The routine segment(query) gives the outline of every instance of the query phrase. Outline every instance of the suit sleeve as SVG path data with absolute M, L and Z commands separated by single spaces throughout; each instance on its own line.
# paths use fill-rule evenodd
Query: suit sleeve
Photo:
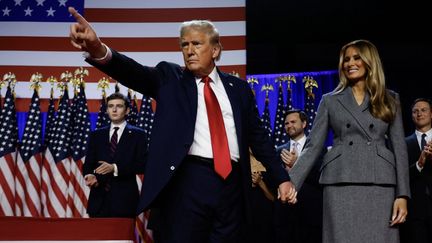
M 87 175 L 88 174 L 93 174 L 93 170 L 96 169 L 96 162 L 97 164 L 96 157 L 96 144 L 97 144 L 95 136 L 95 132 L 93 132 L 90 134 L 88 150 L 87 151 L 85 161 L 83 165 L 83 176 Z
M 399 103 L 399 96 L 396 92 L 395 97 L 398 105 L 397 106 L 396 115 L 394 121 L 390 124 L 389 131 L 389 136 L 395 158 L 396 166 L 396 178 L 397 182 L 396 191 L 396 197 L 410 197 L 409 176 L 408 161 L 407 146 L 405 141 L 401 110 Z
M 267 133 L 262 125 L 260 118 L 259 118 L 255 100 L 250 88 L 248 89 L 249 93 L 248 102 L 249 112 L 248 123 L 249 121 L 248 129 L 249 127 L 248 136 L 249 139 L 248 143 L 254 155 L 266 168 L 269 174 L 272 178 L 275 184 L 278 185 L 285 181 L 289 181 L 290 177 L 286 171 L 282 166 L 282 161 L 277 154 L 273 143 L 270 139 Z
M 311 132 L 308 137 L 304 148 L 296 162 L 290 172 L 290 174 L 292 181 L 296 187 L 297 191 L 300 190 L 306 178 L 306 177 L 322 155 L 325 142 L 327 137 L 329 126 L 329 118 L 327 104 L 327 95 L 324 95 L 321 100 L 317 110 L 317 114 L 314 121 Z
M 168 82 L 172 79 L 166 77 L 172 77 L 173 75 L 179 75 L 182 71 L 181 67 L 177 64 L 165 62 L 161 62 L 155 67 L 150 67 L 142 65 L 134 60 L 112 49 L 112 58 L 107 64 L 100 64 L 89 59 L 86 59 L 86 61 L 100 70 L 118 81 L 124 85 L 143 94 L 158 100 L 158 91 L 160 86 L 164 85 L 164 82 Z

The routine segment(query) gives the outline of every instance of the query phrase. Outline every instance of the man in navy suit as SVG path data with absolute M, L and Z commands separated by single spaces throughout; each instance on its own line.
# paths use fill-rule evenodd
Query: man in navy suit
M 136 180 L 136 173 L 143 173 L 147 148 L 146 147 L 146 133 L 141 129 L 128 124 L 125 119 L 129 111 L 129 99 L 120 93 L 113 93 L 107 99 L 107 112 L 111 121 L 110 125 L 96 130 L 91 133 L 88 150 L 83 168 L 83 172 L 86 183 L 91 189 L 87 207 L 87 212 L 90 217 L 124 217 L 135 218 L 139 196 L 139 192 Z
M 415 127 L 415 132 L 405 139 L 407 144 L 408 151 L 410 179 L 411 199 L 408 203 L 408 215 L 406 223 L 401 228 L 402 241 L 408 243 L 421 243 L 432 242 L 432 156 L 431 152 L 432 142 L 432 103 L 429 99 L 419 98 L 414 101 L 412 107 L 412 117 Z M 422 137 L 424 137 L 425 144 L 422 145 Z
M 316 163 L 306 179 L 304 184 L 298 195 L 298 203 L 295 205 L 286 205 L 276 201 L 274 214 L 275 220 L 276 242 L 281 243 L 291 242 L 294 243 L 320 243 L 322 231 L 322 188 L 319 184 L 320 167 L 321 163 Z M 298 157 L 307 141 L 305 132 L 308 122 L 307 114 L 303 111 L 298 109 L 292 109 L 286 113 L 284 125 L 287 133 L 290 139 L 287 143 L 279 146 L 276 150 L 280 155 L 283 162 L 283 166 L 289 171 L 293 167 L 296 162 Z M 327 149 L 323 148 L 322 157 L 325 153 Z
M 290 203 L 296 203 L 296 192 L 288 174 L 280 165 L 280 159 L 260 122 L 254 97 L 247 82 L 231 75 L 221 72 L 214 63 L 219 59 L 222 49 L 218 31 L 210 21 L 196 20 L 182 23 L 180 31 L 180 46 L 184 60 L 185 68 L 173 63 L 161 62 L 154 67 L 144 66 L 129 58 L 111 49 L 101 42 L 88 22 L 72 8 L 68 8 L 78 22 L 71 26 L 70 40 L 74 46 L 88 53 L 87 61 L 107 74 L 130 88 L 154 98 L 157 102 L 157 106 L 141 195 L 137 213 L 150 208 L 158 210 L 159 216 L 158 230 L 161 242 L 186 242 L 190 243 L 215 242 L 235 242 L 243 219 L 249 215 L 250 207 L 249 196 L 251 192 L 251 171 L 249 157 L 249 146 L 258 160 L 262 161 L 278 186 L 280 200 Z M 223 127 L 216 133 L 210 132 L 212 125 Z M 218 169 L 222 167 L 226 169 L 222 174 Z M 216 125 L 213 116 L 220 120 Z M 213 159 L 225 155 L 225 159 Z M 222 162 L 226 163 L 222 166 L 218 166 Z

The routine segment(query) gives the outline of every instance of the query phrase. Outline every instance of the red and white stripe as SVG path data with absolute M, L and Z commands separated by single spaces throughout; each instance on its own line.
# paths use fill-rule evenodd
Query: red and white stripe
M 88 186 L 86 186 L 84 178 L 82 174 L 83 162 L 86 158 L 84 157 L 76 161 L 73 158 L 71 162 L 70 175 L 70 179 L 68 189 L 68 203 L 69 207 L 67 208 L 71 210 L 71 212 L 67 214 L 73 217 L 88 217 L 88 214 L 86 213 L 87 201 L 89 194 L 90 190 Z
M 70 217 L 72 212 L 68 204 L 68 197 L 69 193 L 68 188 L 70 177 L 70 172 L 71 162 L 68 158 L 63 160 L 56 163 L 51 153 L 50 149 L 47 149 L 44 154 L 43 162 L 42 167 L 42 183 L 41 187 L 42 191 L 41 195 L 41 199 L 43 210 L 43 216 L 46 217 L 59 218 L 63 218 Z
M 178 43 L 179 29 L 181 22 L 193 19 L 208 19 L 214 22 L 220 33 L 223 47 L 222 57 L 218 64 L 221 70 L 227 72 L 237 72 L 241 77 L 246 78 L 246 33 L 245 0 L 216 1 L 212 0 L 195 1 L 191 0 L 124 0 L 120 1 L 112 0 L 86 0 L 85 5 L 84 15 L 96 30 L 101 40 L 109 46 L 133 58 L 144 65 L 154 66 L 162 60 L 183 64 L 183 60 Z M 44 80 L 52 75 L 59 79 L 61 73 L 67 71 L 74 72 L 78 67 L 83 67 L 89 70 L 89 76 L 85 78 L 86 84 L 86 94 L 90 112 L 98 112 L 101 91 L 97 89 L 97 81 L 107 76 L 86 63 L 80 52 L 72 47 L 68 38 L 70 23 L 16 22 L 1 22 L 0 28 L 0 74 L 11 72 L 15 73 L 18 81 L 16 88 L 17 98 L 17 111 L 26 111 L 32 94 L 28 90 L 29 85 L 28 81 L 33 73 L 38 72 L 44 76 Z M 44 100 L 49 98 L 49 85 L 44 83 L 40 94 L 42 111 L 46 111 L 47 106 Z M 111 86 L 107 93 L 113 92 L 115 87 Z M 57 89 L 54 97 L 59 97 L 60 93 Z M 121 91 L 126 93 L 127 89 L 121 86 Z
M 21 156 L 18 152 L 17 161 L 17 165 L 15 173 L 15 190 L 16 194 L 15 201 L 15 216 L 38 217 L 42 217 L 41 210 L 41 203 L 40 199 L 41 189 L 41 173 L 42 157 L 41 153 L 38 153 L 31 157 L 30 157 L 29 161 L 24 162 Z
M 15 184 L 14 175 L 16 164 L 16 150 L 15 152 L 9 153 L 0 158 L 0 216 L 14 216 L 15 198 Z
M 152 232 L 149 228 L 148 230 L 147 227 L 149 216 L 149 210 L 144 212 L 143 212 L 139 215 L 136 218 L 136 224 L 135 228 L 139 238 L 139 242 L 144 243 L 153 243 L 153 237 Z M 137 175 L 136 178 L 139 190 L 141 193 L 142 184 L 144 176 L 145 175 Z

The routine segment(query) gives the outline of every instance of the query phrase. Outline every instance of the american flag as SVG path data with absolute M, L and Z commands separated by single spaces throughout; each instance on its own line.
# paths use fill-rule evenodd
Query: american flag
M 152 98 L 147 96 L 143 95 L 141 102 L 140 112 L 139 113 L 137 126 L 141 128 L 145 131 L 145 133 L 147 136 L 148 142 L 150 141 L 150 138 L 154 115 L 152 107 Z M 147 142 L 147 145 L 148 147 L 148 143 Z
M 86 92 L 90 112 L 98 112 L 100 103 L 100 94 L 97 88 L 97 81 L 106 75 L 86 63 L 81 53 L 70 44 L 69 35 L 70 24 L 74 21 L 67 11 L 67 7 L 73 6 L 89 21 L 96 30 L 101 40 L 109 46 L 133 58 L 144 65 L 154 66 L 160 61 L 165 60 L 183 65 L 183 60 L 178 43 L 179 29 L 180 23 L 186 20 L 197 19 L 208 19 L 214 22 L 221 35 L 221 39 L 224 49 L 222 59 L 217 63 L 220 69 L 228 73 L 235 71 L 242 77 L 246 78 L 246 27 L 245 0 L 216 1 L 210 0 L 192 1 L 188 0 L 73 0 L 0 0 L 0 74 L 11 72 L 15 73 L 17 77 L 17 111 L 27 111 L 32 93 L 28 91 L 29 84 L 28 79 L 33 73 L 38 72 L 47 77 L 51 75 L 58 78 L 65 70 L 74 70 L 82 66 L 89 70 L 89 75 L 86 79 Z M 43 83 L 40 93 L 42 111 L 45 112 L 49 97 L 49 83 Z M 55 97 L 60 97 L 60 92 L 55 90 Z M 126 93 L 126 88 L 121 86 L 122 92 Z M 137 98 L 141 99 L 141 94 L 137 94 Z M 114 84 L 110 83 L 112 91 Z
M 110 120 L 106 111 L 107 110 L 106 97 L 104 92 L 100 101 L 100 108 L 98 112 L 97 120 L 96 124 L 96 128 L 100 128 L 106 126 L 110 124 Z
M 15 186 L 14 173 L 16 165 L 16 147 L 18 140 L 18 136 L 16 115 L 13 92 L 12 93 L 11 83 L 9 83 L 5 97 L 5 100 L 1 115 L 2 119 L 0 129 L 0 205 L 0 216 L 14 216 L 15 198 Z
M 307 136 L 310 132 L 312 128 L 313 122 L 315 118 L 316 114 L 315 101 L 315 96 L 313 92 L 314 87 L 318 88 L 318 85 L 316 81 L 310 76 L 305 76 L 303 79 L 306 94 L 305 97 L 305 101 L 304 110 L 308 117 L 308 122 L 307 131 L 305 131 L 305 132 Z
M 15 216 L 38 217 L 42 216 L 41 211 L 41 203 L 40 199 L 41 187 L 40 189 L 41 181 L 42 149 L 42 124 L 40 108 L 40 101 L 37 89 L 35 89 L 33 95 L 27 118 L 26 125 L 17 157 L 17 168 L 15 172 L 16 201 Z
M 80 217 L 89 216 L 86 214 L 87 200 L 90 190 L 85 184 L 85 181 L 82 172 L 82 170 L 88 146 L 88 141 L 91 130 L 90 120 L 87 105 L 86 96 L 84 90 L 84 85 L 82 82 L 76 90 L 73 100 L 71 123 L 71 127 L 70 131 L 72 131 L 71 138 L 71 149 L 72 157 L 70 173 L 70 179 L 68 189 L 69 194 L 68 197 L 68 205 L 73 217 Z
M 49 144 L 49 142 L 52 138 L 53 130 L 53 126 L 55 122 L 55 110 L 54 99 L 53 94 L 54 96 L 54 90 L 52 86 L 50 90 L 50 94 L 49 101 L 47 111 L 47 116 L 45 128 L 44 137 L 44 147 L 48 146 Z
M 131 94 L 135 92 L 134 91 L 130 89 L 128 89 L 128 96 L 127 96 L 130 102 L 130 111 L 127 117 L 127 122 L 132 125 L 136 126 L 138 121 L 138 107 L 136 94 Z
M 265 104 L 264 110 L 262 116 L 261 115 L 261 120 L 265 129 L 268 133 L 269 137 L 272 138 L 272 130 L 270 120 L 269 104 L 269 100 L 268 95 L 266 95 Z
M 41 197 L 43 208 L 43 216 L 48 217 L 61 218 L 70 217 L 71 210 L 68 207 L 68 190 L 71 162 L 69 158 L 71 156 L 70 151 L 70 139 L 68 132 L 70 122 L 71 112 L 69 104 L 69 96 L 66 88 L 62 97 L 61 98 L 53 129 L 53 133 L 47 149 L 46 150 L 44 156 L 42 170 L 42 192 Z
M 276 116 L 274 121 L 273 134 L 273 138 L 275 146 L 278 146 L 283 144 L 287 142 L 287 135 L 285 129 L 284 123 L 285 119 L 285 112 L 286 114 L 283 98 L 283 91 L 282 80 L 277 80 L 278 84 L 278 100 L 276 110 Z

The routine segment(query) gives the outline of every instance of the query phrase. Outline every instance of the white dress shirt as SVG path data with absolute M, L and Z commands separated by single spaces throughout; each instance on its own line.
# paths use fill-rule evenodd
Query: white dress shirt
M 212 150 L 208 119 L 204 96 L 204 84 L 201 80 L 201 78 L 196 78 L 196 82 L 198 90 L 198 102 L 196 124 L 195 122 L 194 140 L 188 154 L 209 158 L 213 158 L 213 154 Z M 231 104 L 229 100 L 223 84 L 219 76 L 215 67 L 212 72 L 208 75 L 211 79 L 210 85 L 217 98 L 218 102 L 220 106 L 224 122 L 225 129 L 227 136 L 231 159 L 238 162 L 239 156 L 239 148 L 237 139 L 236 130 Z
M 423 132 L 416 130 L 415 132 L 417 139 L 420 150 L 421 151 L 424 149 L 421 146 L 421 140 Z M 432 138 L 432 129 L 431 129 L 425 133 L 426 135 L 425 139 L 427 144 Z M 419 166 L 418 161 L 416 163 L 416 167 L 420 173 L 423 169 L 423 168 Z

